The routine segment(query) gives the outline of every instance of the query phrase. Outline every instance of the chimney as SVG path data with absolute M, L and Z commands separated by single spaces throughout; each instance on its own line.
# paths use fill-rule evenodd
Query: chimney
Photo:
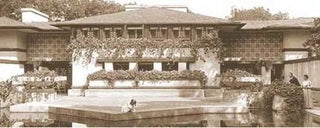
M 22 22 L 26 23 L 37 22 L 48 22 L 49 15 L 48 17 L 48 15 L 37 10 L 33 8 L 21 8 L 22 18 Z

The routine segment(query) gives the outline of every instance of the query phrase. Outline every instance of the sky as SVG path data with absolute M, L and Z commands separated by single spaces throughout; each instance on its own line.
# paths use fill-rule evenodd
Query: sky
M 217 17 L 222 18 L 226 18 L 226 16 L 230 16 L 230 11 L 232 7 L 237 8 L 243 9 L 247 9 L 255 7 L 262 6 L 266 8 L 269 8 L 271 13 L 276 13 L 280 11 L 289 13 L 290 18 L 307 17 L 320 17 L 320 0 L 112 0 L 121 4 L 125 4 L 131 2 L 135 2 L 140 5 L 140 4 L 145 5 L 183 5 L 188 7 L 192 12 L 204 15 Z

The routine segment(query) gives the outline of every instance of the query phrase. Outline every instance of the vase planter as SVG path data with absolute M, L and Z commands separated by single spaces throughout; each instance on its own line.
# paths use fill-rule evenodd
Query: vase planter
M 283 97 L 278 95 L 275 95 L 273 100 L 272 109 L 275 111 L 280 111 L 284 110 L 285 107 L 287 107 L 287 103 L 285 101 L 286 98 Z

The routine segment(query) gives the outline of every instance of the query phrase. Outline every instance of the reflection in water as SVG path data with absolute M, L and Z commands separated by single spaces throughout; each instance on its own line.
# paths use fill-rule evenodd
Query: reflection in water
M 1 118 L 0 127 L 16 126 L 20 126 L 31 127 L 35 126 L 42 127 L 133 127 L 131 126 L 138 127 L 238 127 L 242 126 L 249 127 L 280 127 L 284 126 L 289 127 L 320 127 L 320 118 L 310 114 L 306 113 L 294 113 L 286 114 L 267 111 L 263 111 L 257 110 L 252 111 L 248 114 L 211 114 L 193 115 L 172 117 L 160 118 L 155 118 L 139 120 L 119 121 L 109 121 L 101 120 L 79 117 L 63 115 L 49 114 L 43 115 L 44 113 L 40 114 L 30 113 L 14 113 L 10 114 L 7 109 L 2 109 L 0 114 Z

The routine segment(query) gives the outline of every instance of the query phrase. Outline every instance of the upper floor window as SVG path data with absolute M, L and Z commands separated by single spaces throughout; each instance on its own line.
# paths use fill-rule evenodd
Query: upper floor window
M 82 31 L 82 35 L 86 37 L 88 36 L 88 30 L 89 32 L 88 28 L 83 28 Z
M 157 38 L 157 30 L 155 29 L 150 29 L 150 34 L 151 38 Z
M 141 62 L 139 63 L 138 64 L 138 71 L 149 71 L 153 70 L 153 63 L 151 62 Z
M 191 32 L 190 28 L 186 29 L 184 31 L 184 38 L 189 40 L 191 37 Z
M 162 62 L 162 71 L 173 71 L 173 70 L 177 71 L 178 69 L 178 63 L 176 62 Z
M 92 28 L 91 32 L 92 31 L 93 32 L 93 36 L 96 38 L 100 38 L 100 32 L 99 28 Z
M 198 39 L 202 37 L 202 29 L 196 29 L 196 38 Z
M 105 28 L 104 32 L 105 36 L 105 38 L 111 38 L 111 29 L 109 28 Z
M 166 39 L 168 39 L 168 32 L 166 28 L 162 28 L 161 31 L 161 38 Z
M 179 38 L 179 31 L 181 30 L 177 29 L 174 29 L 173 32 L 173 36 L 175 39 Z
M 130 29 L 132 30 L 128 30 L 129 38 L 142 38 L 142 29 Z
M 123 33 L 122 29 L 120 28 L 115 28 L 114 31 L 116 35 L 114 36 L 118 37 L 122 37 Z
M 129 63 L 127 62 L 114 62 L 113 65 L 113 70 L 129 70 Z

